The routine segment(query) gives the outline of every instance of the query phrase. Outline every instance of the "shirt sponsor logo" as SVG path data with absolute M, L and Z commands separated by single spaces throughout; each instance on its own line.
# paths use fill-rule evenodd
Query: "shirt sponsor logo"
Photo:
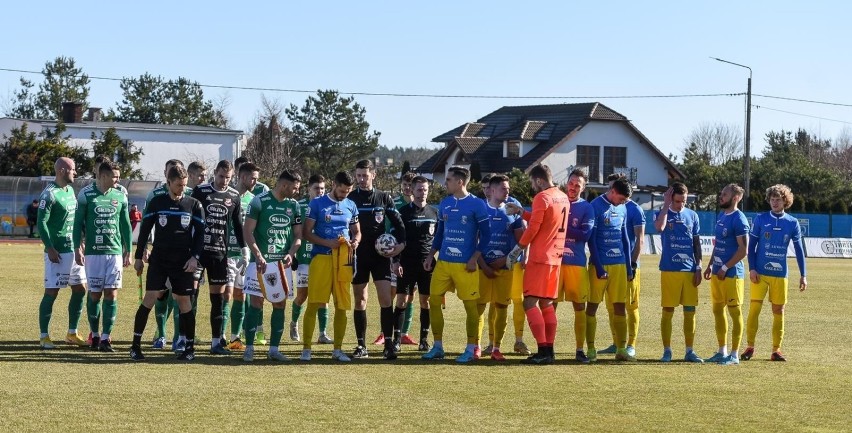
M 287 215 L 281 215 L 274 214 L 269 216 L 269 222 L 274 226 L 286 226 L 290 224 L 291 220 Z
M 116 209 L 114 207 L 106 206 L 96 206 L 94 210 L 96 214 L 101 217 L 105 217 L 113 215 L 116 213 Z
M 686 254 L 680 253 L 673 255 L 671 261 L 673 262 L 682 263 L 691 262 L 692 258 Z
M 782 265 L 776 262 L 768 262 L 764 265 L 764 269 L 770 271 L 774 271 L 776 272 L 783 271 L 783 269 Z
M 220 218 L 225 217 L 228 213 L 228 209 L 221 205 L 214 203 L 207 206 L 207 210 L 208 216 L 215 218 Z
M 455 257 L 460 257 L 463 255 L 462 254 L 461 250 L 455 247 L 447 247 L 446 252 L 448 256 Z
M 607 250 L 606 255 L 608 257 L 622 257 L 622 253 L 620 249 L 616 248 L 612 248 L 612 249 Z

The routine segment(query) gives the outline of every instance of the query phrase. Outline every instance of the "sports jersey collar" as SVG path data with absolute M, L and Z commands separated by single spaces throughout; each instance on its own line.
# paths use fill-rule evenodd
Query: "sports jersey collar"
M 334 203 L 341 203 L 342 201 L 343 200 L 338 201 L 333 198 L 331 194 L 331 192 L 330 192 L 326 194 L 326 197 L 328 197 L 328 199 Z
M 785 215 L 786 213 L 782 211 L 782 213 L 777 215 L 773 212 L 770 210 L 768 213 L 770 216 L 776 220 L 778 220 L 782 219 Z
M 607 199 L 606 194 L 604 194 L 600 196 L 606 203 L 612 206 L 614 206 L 614 204 Z

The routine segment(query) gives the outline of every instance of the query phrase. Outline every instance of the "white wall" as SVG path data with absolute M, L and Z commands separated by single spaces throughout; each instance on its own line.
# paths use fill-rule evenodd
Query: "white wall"
M 638 167 L 638 175 L 637 184 L 642 185 L 668 185 L 668 176 L 665 164 L 661 157 L 646 144 L 640 143 L 640 139 L 624 124 L 617 122 L 592 121 L 587 124 L 569 140 L 563 144 L 544 159 L 543 163 L 549 165 L 557 182 L 564 182 L 567 178 L 567 167 L 577 165 L 577 154 L 576 149 L 577 145 L 592 146 L 600 146 L 601 150 L 600 161 L 600 169 L 603 169 L 603 146 L 627 147 L 627 167 Z

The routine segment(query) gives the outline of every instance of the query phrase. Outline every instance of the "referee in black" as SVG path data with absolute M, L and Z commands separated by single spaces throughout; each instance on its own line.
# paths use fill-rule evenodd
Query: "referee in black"
M 156 301 L 162 294 L 166 279 L 171 282 L 173 295 L 178 305 L 180 313 L 179 317 L 180 329 L 185 332 L 187 339 L 186 350 L 178 355 L 177 360 L 190 361 L 194 359 L 195 316 L 192 312 L 191 298 L 195 295 L 193 275 L 199 265 L 198 261 L 203 248 L 204 216 L 201 202 L 184 194 L 189 174 L 183 166 L 172 166 L 167 173 L 168 194 L 157 196 L 150 201 L 143 217 L 138 240 L 134 267 L 140 276 L 144 268 L 143 255 L 150 234 L 153 230 L 155 236 L 152 252 L 150 253 L 145 296 L 136 313 L 133 338 L 130 354 L 131 359 L 139 361 L 144 359 L 141 349 L 141 340 L 150 312 Z

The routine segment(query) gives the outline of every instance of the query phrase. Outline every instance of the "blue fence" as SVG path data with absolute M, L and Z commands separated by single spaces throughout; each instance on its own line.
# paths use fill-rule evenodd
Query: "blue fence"
M 799 213 L 789 213 L 798 219 L 802 228 L 803 236 L 810 237 L 819 237 L 852 238 L 852 215 L 809 214 Z M 697 211 L 700 223 L 700 234 L 703 236 L 713 236 L 713 227 L 717 218 L 717 213 L 710 211 Z M 657 233 L 654 227 L 655 211 L 645 211 L 646 221 L 646 233 L 651 234 Z M 745 212 L 750 223 L 759 212 Z

